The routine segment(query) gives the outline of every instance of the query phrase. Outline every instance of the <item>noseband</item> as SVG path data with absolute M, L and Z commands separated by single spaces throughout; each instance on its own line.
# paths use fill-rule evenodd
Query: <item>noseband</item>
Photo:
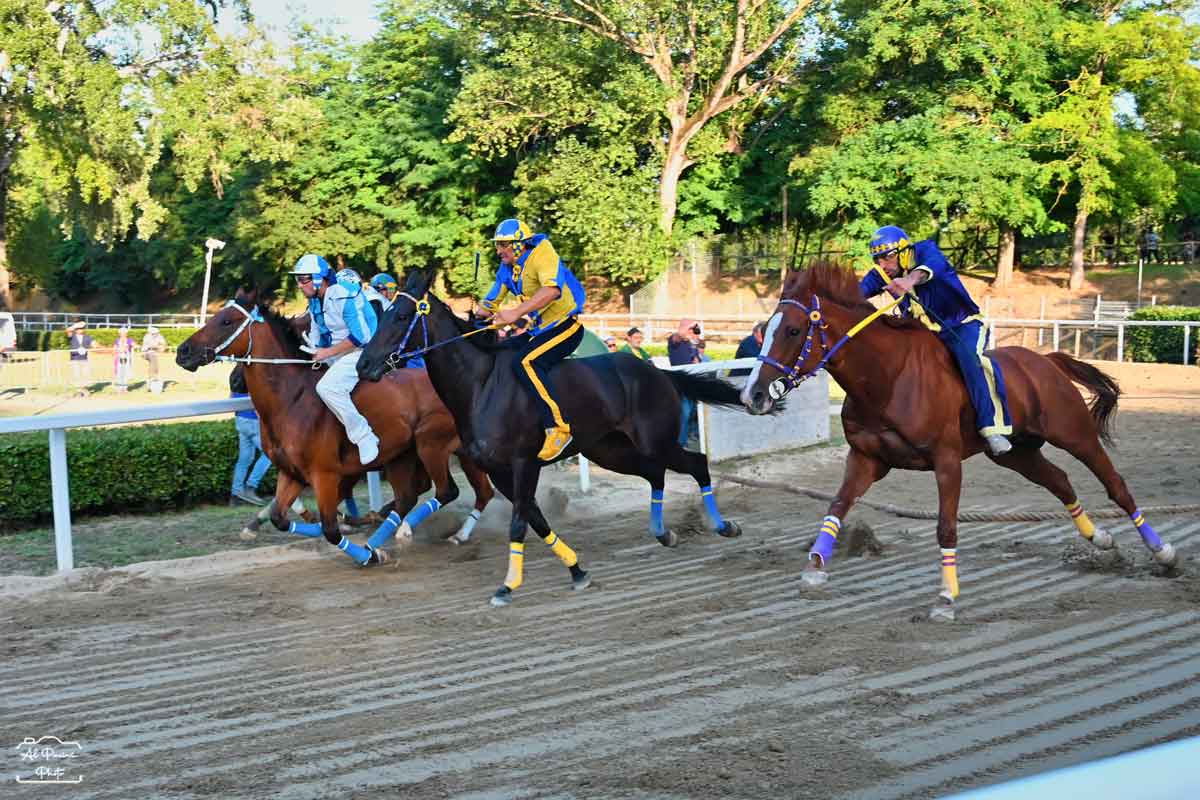
M 252 358 L 253 346 L 253 327 L 248 330 L 248 344 L 245 354 L 241 356 L 220 355 L 222 351 L 233 343 L 241 333 L 254 323 L 260 323 L 265 322 L 256 305 L 250 312 L 235 300 L 231 300 L 226 303 L 226 308 L 234 308 L 244 315 L 244 319 L 234 332 L 221 343 L 214 348 L 203 348 L 202 353 L 206 354 L 211 353 L 211 360 L 232 362 L 248 364 L 253 363 L 280 364 L 310 364 L 315 371 L 323 366 L 323 362 L 308 359 L 266 358 Z
M 767 355 L 759 354 L 758 360 L 780 371 L 784 376 L 770 384 L 769 391 L 773 399 L 778 400 L 801 383 L 810 378 L 823 368 L 842 345 L 848 340 L 850 336 L 844 336 L 830 349 L 826 333 L 828 326 L 821 313 L 819 297 L 814 294 L 812 298 L 813 305 L 811 309 L 800 301 L 791 299 L 781 299 L 778 306 L 792 305 L 802 310 L 809 318 L 808 330 L 803 347 L 791 366 L 787 366 Z M 801 371 L 802 364 L 808 359 L 818 335 L 823 356 L 816 366 L 807 371 Z

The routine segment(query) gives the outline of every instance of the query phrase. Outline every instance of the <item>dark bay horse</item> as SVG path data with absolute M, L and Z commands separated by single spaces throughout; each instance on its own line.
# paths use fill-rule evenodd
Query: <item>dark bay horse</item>
M 841 416 L 850 448 L 843 482 L 823 521 L 802 577 L 807 584 L 821 584 L 843 519 L 855 501 L 893 468 L 934 471 L 939 493 L 938 543 L 942 549 L 942 590 L 931 616 L 953 620 L 957 594 L 957 518 L 962 475 L 961 461 L 979 452 L 1049 490 L 1063 503 L 1081 535 L 1101 550 L 1114 547 L 1112 534 L 1092 525 L 1065 473 L 1039 451 L 1046 441 L 1070 453 L 1092 470 L 1114 502 L 1127 512 L 1158 564 L 1173 565 L 1177 557 L 1173 546 L 1163 542 L 1145 519 L 1100 442 L 1106 441 L 1120 391 L 1116 383 L 1099 369 L 1058 352 L 1045 356 L 1021 347 L 1004 347 L 988 353 L 1002 368 L 1014 428 L 1013 449 L 1003 456 L 991 456 L 977 432 L 974 414 L 963 380 L 947 347 L 919 322 L 883 316 L 847 339 L 847 334 L 876 311 L 861 295 L 857 278 L 849 267 L 820 262 L 786 277 L 779 305 L 769 321 L 760 358 L 743 391 L 742 399 L 751 413 L 764 413 L 795 384 L 824 367 L 847 392 Z M 1073 382 L 1095 394 L 1090 409 Z
M 534 500 L 542 464 L 537 457 L 545 435 L 532 398 L 513 376 L 514 349 L 497 342 L 493 331 L 479 333 L 470 322 L 460 319 L 429 291 L 430 276 L 413 271 L 360 358 L 357 371 L 364 380 L 377 380 L 404 359 L 397 354 L 432 347 L 424 356 L 432 383 L 453 415 L 468 453 L 513 504 L 508 575 L 491 600 L 494 606 L 507 605 L 523 581 L 524 537 L 529 524 L 570 570 L 575 590 L 585 589 L 591 582 L 574 551 L 553 531 Z M 682 395 L 723 407 L 741 406 L 737 388 L 719 379 L 658 368 L 627 353 L 565 360 L 551 371 L 551 381 L 572 425 L 573 441 L 558 460 L 580 453 L 609 470 L 643 477 L 651 484 L 650 531 L 663 546 L 675 546 L 677 538 L 663 523 L 663 494 L 666 469 L 691 475 L 700 487 L 710 529 L 727 538 L 741 534 L 739 525 L 720 516 L 712 489 L 707 457 L 681 448 L 678 443 Z
M 379 548 L 395 534 L 400 545 L 411 541 L 413 526 L 458 497 L 458 488 L 449 471 L 449 456 L 462 448 L 454 422 L 422 369 L 399 370 L 385 382 L 357 387 L 353 399 L 380 438 L 380 457 L 369 466 L 359 463 L 357 448 L 348 441 L 344 427 L 316 394 L 315 385 L 321 374 L 301 349 L 303 342 L 291 322 L 258 302 L 256 291 L 240 291 L 235 299 L 178 348 L 176 361 L 191 372 L 221 356 L 245 359 L 245 381 L 261 423 L 263 448 L 280 472 L 270 518 L 277 529 L 307 536 L 323 536 L 361 565 L 386 562 L 387 554 Z M 382 469 L 396 496 L 384 521 L 364 547 L 343 537 L 337 523 L 337 505 L 370 466 Z M 457 536 L 462 541 L 495 493 L 482 470 L 460 452 L 461 465 L 476 494 L 475 509 Z M 313 487 L 320 517 L 320 524 L 287 521 L 287 510 L 306 484 Z M 413 510 L 417 497 L 433 483 L 437 496 Z

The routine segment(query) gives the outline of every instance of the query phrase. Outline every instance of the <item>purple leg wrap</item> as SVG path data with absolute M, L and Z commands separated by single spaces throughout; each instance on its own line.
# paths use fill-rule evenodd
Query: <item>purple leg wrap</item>
M 820 556 L 822 565 L 826 565 L 831 559 L 836 543 L 836 539 L 826 531 L 822 531 L 818 536 L 809 554 L 816 554 Z
M 1147 547 L 1153 552 L 1157 552 L 1162 549 L 1163 544 L 1159 536 L 1149 523 L 1145 521 L 1144 517 L 1139 509 L 1135 509 L 1135 513 L 1131 514 L 1131 519 L 1137 528 L 1139 533 Z

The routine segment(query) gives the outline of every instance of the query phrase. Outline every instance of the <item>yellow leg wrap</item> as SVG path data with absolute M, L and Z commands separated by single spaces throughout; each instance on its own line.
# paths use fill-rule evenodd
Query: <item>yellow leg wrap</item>
M 1081 536 L 1086 539 L 1091 540 L 1095 532 L 1095 527 L 1091 520 L 1083 509 L 1080 503 L 1076 501 L 1065 506 L 1066 510 L 1070 513 L 1075 524 Z
M 959 593 L 959 588 L 957 574 L 957 564 L 956 549 L 945 549 L 941 549 L 942 567 L 942 583 L 944 592 L 948 593 L 951 599 L 956 599 Z
M 576 553 L 555 533 L 551 531 L 544 541 L 550 547 L 552 551 L 568 568 L 576 565 L 578 561 Z
M 524 543 L 510 542 L 510 550 L 508 571 L 504 585 L 511 590 L 516 590 L 523 582 L 523 573 Z

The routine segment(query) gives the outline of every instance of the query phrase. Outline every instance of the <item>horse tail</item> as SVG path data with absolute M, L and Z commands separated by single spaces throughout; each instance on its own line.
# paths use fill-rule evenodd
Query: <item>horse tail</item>
M 721 407 L 742 408 L 740 389 L 728 382 L 712 375 L 675 370 L 663 370 L 679 394 L 700 402 Z
M 1047 356 L 1057 368 L 1071 380 L 1085 387 L 1094 394 L 1089 406 L 1091 414 L 1097 424 L 1100 437 L 1106 443 L 1112 443 L 1111 433 L 1112 415 L 1116 410 L 1121 392 L 1119 385 L 1111 376 L 1091 365 L 1078 360 L 1061 352 L 1053 352 Z

